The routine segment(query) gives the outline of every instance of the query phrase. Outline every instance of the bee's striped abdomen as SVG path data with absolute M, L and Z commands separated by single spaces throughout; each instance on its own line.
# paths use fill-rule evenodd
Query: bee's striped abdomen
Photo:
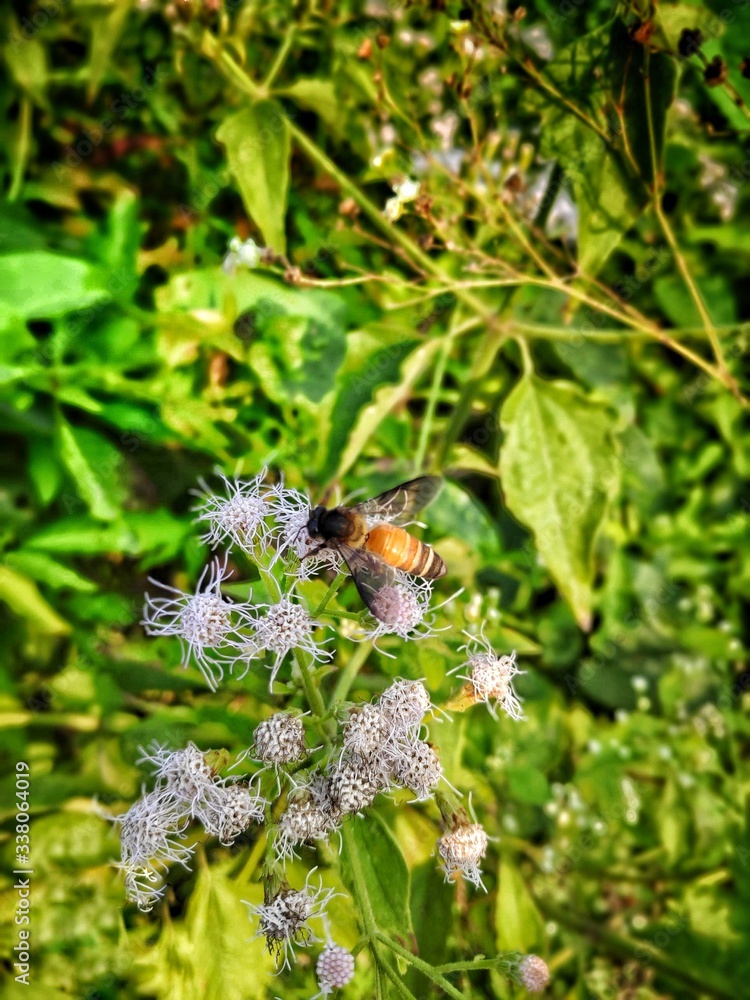
M 445 565 L 442 559 L 431 547 L 417 539 L 402 528 L 397 526 L 382 524 L 370 530 L 366 543 L 366 549 L 380 556 L 387 563 L 393 567 L 426 579 L 437 579 L 445 574 Z

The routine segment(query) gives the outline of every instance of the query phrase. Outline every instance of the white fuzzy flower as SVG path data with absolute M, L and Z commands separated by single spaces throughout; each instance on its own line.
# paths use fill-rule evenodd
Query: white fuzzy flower
M 336 894 L 334 889 L 324 889 L 321 881 L 319 887 L 313 892 L 308 882 L 315 869 L 309 874 L 302 890 L 283 889 L 271 900 L 255 906 L 243 900 L 249 908 L 251 917 L 259 917 L 259 929 L 256 936 L 265 935 L 269 951 L 275 954 L 277 961 L 283 956 L 282 968 L 290 968 L 290 958 L 294 958 L 294 944 L 306 947 L 319 940 L 309 926 L 309 921 L 315 919 L 325 919 L 327 904 Z
M 343 725 L 343 746 L 345 753 L 367 758 L 372 756 L 383 750 L 392 734 L 392 724 L 379 707 L 370 703 L 364 703 L 351 709 L 346 720 Z
M 343 815 L 358 813 L 371 805 L 379 792 L 385 788 L 385 779 L 366 757 L 352 756 L 338 762 L 328 774 L 328 793 L 333 810 Z
M 290 859 L 296 855 L 295 847 L 312 840 L 324 840 L 337 828 L 339 814 L 331 800 L 328 782 L 323 776 L 319 776 L 307 785 L 299 788 L 289 797 L 285 811 L 279 818 L 277 835 L 274 846 L 278 860 Z
M 227 785 L 215 785 L 210 795 L 206 796 L 195 811 L 195 816 L 202 824 L 209 835 L 218 837 L 224 845 L 230 844 L 253 823 L 262 823 L 265 817 L 266 800 L 243 783 L 232 783 Z
M 165 890 L 161 873 L 171 864 L 178 863 L 186 867 L 195 849 L 184 842 L 189 816 L 183 805 L 162 788 L 158 787 L 135 802 L 125 814 L 111 818 L 120 827 L 121 859 L 117 866 L 124 871 L 127 897 L 143 910 L 150 910 Z
M 515 662 L 515 650 L 511 655 L 497 656 L 489 642 L 483 634 L 476 636 L 465 633 L 469 638 L 469 642 L 463 647 L 467 652 L 467 661 L 452 671 L 468 667 L 468 672 L 457 676 L 471 684 L 474 700 L 486 702 L 491 713 L 497 719 L 496 710 L 499 705 L 512 719 L 519 720 L 523 718 L 521 703 L 513 690 L 512 678 L 521 673 Z
M 417 738 L 424 716 L 433 709 L 429 694 L 422 682 L 398 679 L 383 691 L 378 700 L 378 707 L 382 715 L 389 725 L 392 735 L 398 740 L 412 740 Z
M 545 961 L 537 955 L 531 954 L 524 957 L 518 964 L 516 971 L 516 979 L 528 992 L 542 992 L 546 987 L 550 979 L 549 969 Z
M 443 835 L 438 842 L 438 851 L 442 859 L 447 882 L 453 880 L 457 874 L 461 874 L 468 881 L 479 887 L 485 888 L 482 882 L 480 864 L 486 853 L 488 838 L 481 824 L 460 823 L 451 831 Z
M 405 747 L 396 762 L 392 773 L 394 781 L 401 786 L 411 789 L 416 795 L 418 801 L 428 799 L 443 777 L 442 766 L 436 753 L 430 745 L 423 741 L 418 741 Z
M 244 655 L 250 659 L 266 651 L 276 655 L 271 671 L 270 686 L 271 688 L 284 658 L 291 650 L 302 649 L 318 662 L 333 657 L 332 651 L 324 649 L 314 638 L 314 634 L 317 629 L 325 626 L 311 618 L 304 607 L 290 595 L 286 595 L 274 604 L 257 606 L 257 608 L 266 608 L 265 612 L 254 619 L 255 633 L 251 640 L 244 645 Z
M 265 555 L 276 537 L 277 529 L 269 523 L 274 510 L 275 489 L 264 484 L 266 468 L 250 480 L 231 480 L 221 473 L 226 495 L 218 495 L 212 492 L 204 481 L 200 481 L 202 492 L 194 491 L 200 499 L 194 510 L 197 514 L 196 521 L 205 523 L 209 529 L 200 538 L 212 548 L 226 542 L 252 555 L 258 553 Z
M 425 638 L 434 633 L 431 627 L 424 619 L 429 609 L 432 588 L 431 582 L 396 571 L 397 583 L 380 587 L 369 608 L 376 621 L 375 625 L 363 629 L 362 637 L 374 641 L 382 636 L 389 635 L 397 635 L 404 639 Z
M 152 744 L 147 750 L 140 748 L 141 756 L 136 763 L 149 763 L 160 788 L 162 782 L 167 784 L 163 794 L 168 794 L 186 811 L 190 811 L 194 803 L 203 798 L 209 789 L 213 786 L 214 776 L 213 770 L 207 762 L 205 754 L 191 741 L 185 748 L 172 751 L 157 743 Z
M 254 732 L 253 747 L 253 758 L 263 763 L 273 765 L 276 769 L 280 765 L 296 762 L 308 754 L 305 742 L 305 733 L 301 717 L 291 712 L 274 713 L 274 715 L 258 724 Z
M 387 219 L 392 222 L 397 220 L 403 214 L 403 203 L 397 196 L 387 199 L 383 213 L 386 218 Z
M 202 572 L 195 594 L 189 594 L 149 578 L 150 582 L 169 592 L 169 597 L 152 597 L 147 593 L 143 623 L 147 634 L 160 636 L 175 635 L 180 639 L 185 660 L 192 659 L 202 671 L 209 686 L 215 690 L 223 676 L 223 666 L 236 660 L 240 650 L 247 645 L 247 639 L 237 631 L 249 621 L 251 605 L 233 603 L 221 595 L 220 585 L 229 575 L 225 564 L 215 559 Z M 207 574 L 210 574 L 207 585 L 202 589 Z

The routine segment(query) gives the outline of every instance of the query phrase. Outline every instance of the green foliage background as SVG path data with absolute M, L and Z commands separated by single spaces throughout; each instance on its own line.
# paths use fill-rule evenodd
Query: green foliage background
M 1 562 L 0 739 L 3 866 L 14 867 L 14 762 L 31 763 L 33 894 L 31 997 L 308 997 L 315 991 L 306 953 L 288 980 L 275 980 L 240 899 L 261 900 L 252 838 L 229 849 L 206 843 L 196 874 L 174 872 L 168 908 L 147 916 L 124 909 L 115 836 L 92 802 L 122 810 L 139 794 L 138 747 L 152 740 L 243 750 L 257 721 L 281 703 L 256 675 L 209 693 L 198 670 L 181 670 L 178 643 L 145 639 L 139 623 L 147 573 L 188 588 L 206 559 L 191 522 L 189 490 L 215 467 L 254 474 L 265 464 L 317 498 L 330 486 L 375 492 L 424 470 L 444 473 L 448 484 L 428 515 L 429 536 L 450 566 L 440 597 L 466 588 L 445 616 L 455 628 L 426 643 L 398 644 L 396 661 L 374 653 L 358 674 L 352 697 L 371 697 L 394 675 L 424 677 L 438 704 L 450 696 L 461 626 L 484 621 L 497 650 L 518 649 L 527 721 L 493 720 L 480 705 L 431 731 L 449 779 L 467 793 L 494 841 L 486 862 L 487 895 L 443 884 L 431 851 L 438 832 L 434 810 L 402 803 L 378 806 L 379 819 L 351 820 L 374 885 L 385 873 L 397 888 L 377 913 L 383 926 L 437 965 L 513 949 L 545 956 L 555 996 L 748 996 L 750 887 L 747 774 L 748 432 L 744 383 L 749 315 L 747 0 L 648 6 L 541 2 L 525 11 L 473 4 L 233 3 L 50 1 L 3 12 L 4 64 L 0 120 L 4 198 L 0 223 Z M 276 251 L 268 266 L 230 276 L 220 269 L 229 238 L 238 234 Z M 551 196 L 528 209 L 525 197 L 543 180 L 578 206 L 578 243 L 553 218 Z M 381 213 L 395 177 L 418 173 L 425 196 L 394 223 Z M 450 976 L 466 997 L 510 996 L 514 989 L 493 971 Z M 2 881 L 2 959 L 11 965 L 16 899 L 10 875 Z M 372 997 L 376 990 L 364 953 L 346 997 Z M 337 918 L 349 947 L 359 940 L 356 906 L 344 900 Z M 404 964 L 405 984 L 420 999 L 441 993 Z M 677 53 L 683 28 L 702 29 L 702 54 Z M 336 668 L 344 668 L 357 647 L 340 638 Z M 347 879 L 324 854 L 325 877 Z M 337 675 L 320 672 L 320 683 L 330 695 Z M 303 704 L 292 682 L 286 700 Z

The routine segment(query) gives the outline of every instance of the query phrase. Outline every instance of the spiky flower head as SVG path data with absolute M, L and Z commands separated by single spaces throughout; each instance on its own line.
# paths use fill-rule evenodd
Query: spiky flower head
M 345 752 L 364 757 L 368 757 L 381 751 L 387 742 L 392 731 L 392 723 L 379 706 L 367 702 L 351 709 L 346 720 L 343 725 L 343 747 Z
M 195 816 L 202 824 L 209 835 L 218 837 L 223 844 L 229 845 L 253 823 L 263 823 L 267 801 L 244 783 L 232 783 L 227 785 L 216 785 L 195 811 Z
M 369 608 L 376 623 L 363 629 L 363 638 L 375 641 L 384 635 L 397 635 L 406 640 L 424 638 L 432 634 L 432 629 L 425 619 L 430 603 L 432 588 L 430 581 L 421 580 L 397 570 L 395 583 L 386 585 L 379 589 Z
M 393 779 L 397 784 L 410 789 L 416 794 L 418 800 L 423 800 L 429 798 L 443 776 L 443 769 L 435 750 L 425 741 L 416 741 L 405 746 L 397 758 L 392 773 Z
M 229 575 L 225 562 L 215 559 L 202 571 L 195 594 L 190 594 L 149 578 L 150 582 L 168 592 L 172 596 L 156 597 L 146 594 L 143 624 L 148 635 L 166 636 L 175 635 L 179 637 L 186 661 L 192 659 L 201 670 L 209 686 L 214 690 L 223 676 L 224 666 L 236 660 L 240 650 L 248 643 L 238 630 L 250 620 L 251 608 L 249 604 L 233 603 L 222 596 L 220 585 Z
M 323 776 L 319 776 L 308 784 L 297 789 L 289 798 L 285 810 L 279 818 L 277 834 L 274 847 L 279 860 L 295 856 L 295 848 L 303 843 L 313 840 L 326 839 L 337 826 L 339 813 L 331 802 L 327 780 Z
M 464 648 L 467 652 L 467 661 L 457 669 L 468 668 L 466 674 L 458 675 L 469 684 L 472 698 L 475 702 L 485 702 L 495 718 L 498 705 L 512 718 L 519 721 L 523 716 L 521 704 L 513 689 L 512 682 L 513 677 L 522 673 L 516 665 L 515 659 L 516 655 L 515 651 L 509 655 L 498 656 L 484 635 L 474 636 L 464 633 L 469 636 L 469 641 Z
M 460 822 L 439 839 L 437 846 L 443 865 L 447 881 L 452 881 L 458 873 L 475 885 L 485 888 L 482 882 L 480 864 L 486 853 L 488 838 L 481 824 Z
M 228 543 L 230 548 L 235 546 L 250 554 L 265 554 L 274 542 L 279 531 L 271 520 L 274 510 L 275 489 L 265 485 L 266 468 L 250 480 L 231 479 L 220 473 L 224 486 L 224 495 L 215 494 L 204 481 L 199 481 L 203 491 L 197 493 L 199 501 L 193 509 L 197 514 L 196 522 L 205 524 L 208 530 L 200 538 L 212 548 Z
M 330 659 L 333 655 L 332 651 L 322 648 L 321 642 L 315 642 L 314 633 L 319 628 L 324 627 L 310 616 L 304 606 L 291 595 L 285 595 L 275 604 L 257 606 L 266 609 L 264 614 L 260 614 L 254 619 L 255 633 L 252 639 L 245 642 L 244 654 L 251 659 L 266 651 L 275 654 L 276 658 L 271 668 L 270 686 L 272 686 L 284 658 L 291 650 L 300 649 L 306 651 L 315 661 Z
M 378 707 L 382 715 L 389 725 L 392 733 L 398 739 L 407 739 L 416 738 L 423 719 L 432 706 L 429 694 L 422 682 L 397 679 L 378 698 Z
M 339 762 L 328 775 L 328 793 L 333 810 L 343 815 L 358 813 L 372 804 L 379 791 L 383 789 L 385 782 L 377 770 L 371 767 L 368 759 L 355 755 Z
M 290 968 L 290 956 L 294 958 L 294 944 L 306 947 L 318 940 L 309 925 L 309 921 L 315 919 L 325 919 L 327 903 L 336 895 L 335 890 L 324 888 L 321 881 L 317 889 L 313 890 L 308 882 L 315 869 L 309 875 L 302 890 L 282 889 L 270 900 L 256 906 L 243 900 L 249 908 L 251 916 L 259 917 L 258 934 L 265 936 L 269 951 L 275 954 L 277 961 L 283 956 L 282 968 Z
M 195 802 L 201 799 L 213 785 L 214 772 L 203 752 L 191 741 L 183 748 L 173 751 L 155 742 L 147 749 L 141 748 L 141 756 L 137 762 L 151 764 L 152 772 L 159 782 L 165 782 L 172 797 L 178 802 L 182 802 L 188 811 Z
M 355 961 L 353 956 L 347 949 L 332 943 L 328 943 L 318 959 L 316 966 L 316 973 L 320 992 L 317 996 L 328 996 L 332 990 L 345 986 L 353 979 L 355 968 Z
M 534 993 L 543 991 L 550 980 L 549 968 L 543 959 L 536 955 L 531 954 L 524 957 L 518 964 L 516 976 L 518 982 L 530 992 Z
M 303 758 L 308 753 L 305 743 L 305 733 L 301 717 L 291 712 L 277 713 L 258 724 L 254 732 L 253 751 L 254 759 L 274 767 L 295 762 Z

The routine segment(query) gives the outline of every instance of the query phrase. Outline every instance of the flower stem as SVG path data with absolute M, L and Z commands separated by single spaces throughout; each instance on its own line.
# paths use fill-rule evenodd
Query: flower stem
M 460 991 L 443 976 L 435 970 L 435 968 L 398 944 L 380 931 L 375 931 L 375 938 L 384 944 L 432 981 L 448 995 L 458 1000 L 464 1000 L 465 994 Z
M 345 667 L 340 673 L 335 687 L 329 702 L 329 711 L 346 699 L 357 674 L 372 650 L 372 642 L 366 641 L 361 643 L 353 653 Z
M 326 593 L 317 608 L 311 614 L 312 618 L 317 619 L 325 610 L 331 599 L 336 595 L 347 575 L 344 573 L 339 573 L 331 583 Z

